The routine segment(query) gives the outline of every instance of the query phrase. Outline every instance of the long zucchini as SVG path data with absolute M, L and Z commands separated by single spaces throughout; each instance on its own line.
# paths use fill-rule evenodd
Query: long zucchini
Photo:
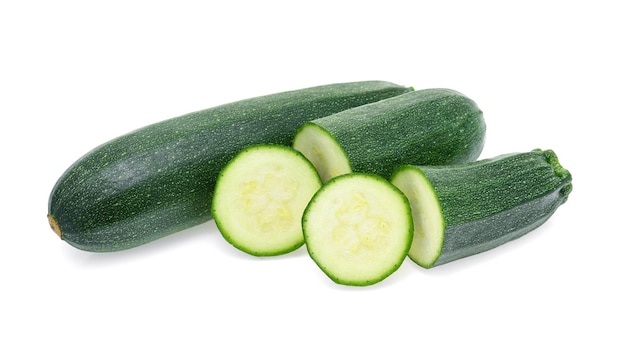
M 64 240 L 78 249 L 97 252 L 109 252 L 132 248 L 206 221 L 211 218 L 211 205 L 213 189 L 219 172 L 236 153 L 248 146 L 261 143 L 290 144 L 296 130 L 306 122 L 358 106 L 405 93 L 412 89 L 381 81 L 367 81 L 320 86 L 270 95 L 235 102 L 185 115 L 147 126 L 112 140 L 96 148 L 78 160 L 62 175 L 53 188 L 49 199 L 48 220 L 54 231 Z

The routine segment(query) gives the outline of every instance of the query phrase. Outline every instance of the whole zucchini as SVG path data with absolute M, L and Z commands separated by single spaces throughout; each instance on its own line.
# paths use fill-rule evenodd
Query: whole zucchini
M 150 125 L 112 140 L 96 148 L 78 160 L 62 175 L 53 188 L 49 200 L 48 220 L 54 231 L 64 240 L 78 249 L 97 252 L 109 252 L 132 248 L 206 221 L 210 219 L 213 188 L 219 173 L 229 160 L 245 147 L 265 143 L 289 145 L 296 130 L 305 122 L 358 106 L 405 93 L 413 89 L 381 81 L 367 81 L 320 86 L 286 92 L 239 101 L 192 113 Z

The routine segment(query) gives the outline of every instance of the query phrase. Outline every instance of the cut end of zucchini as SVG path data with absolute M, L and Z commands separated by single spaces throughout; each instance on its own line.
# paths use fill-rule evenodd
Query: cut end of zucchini
M 397 169 L 390 181 L 403 192 L 410 202 L 414 227 L 414 231 L 412 244 L 408 254 L 410 259 L 425 268 L 429 268 L 433 266 L 441 254 L 444 238 L 445 224 L 441 209 L 437 195 L 428 179 L 417 167 L 408 166 L 404 166 Z
M 294 149 L 276 145 L 261 145 L 245 149 L 229 162 L 219 176 L 214 193 L 212 210 L 216 224 L 225 239 L 235 247 L 250 254 L 260 256 L 279 255 L 295 250 L 304 243 L 301 225 L 302 214 L 311 197 L 321 186 L 321 181 L 315 169 L 307 159 Z
M 294 138 L 293 147 L 304 155 L 315 167 L 324 183 L 337 176 L 351 172 L 349 160 L 345 152 L 329 132 L 317 124 L 311 123 L 307 123 L 297 131 Z
M 307 249 L 311 257 L 327 276 L 335 282 L 344 285 L 364 286 L 380 282 L 399 268 L 407 254 L 410 245 L 413 228 L 409 203 L 402 193 L 387 181 L 377 176 L 360 174 L 348 174 L 330 180 L 313 198 L 305 211 L 302 223 Z
M 56 219 L 51 214 L 47 214 L 49 215 L 47 216 L 49 224 L 53 231 L 62 239 L 63 237 L 62 231 Z

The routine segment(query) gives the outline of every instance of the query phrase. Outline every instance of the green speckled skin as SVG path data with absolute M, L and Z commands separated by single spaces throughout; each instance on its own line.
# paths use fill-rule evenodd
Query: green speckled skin
M 234 155 L 245 147 L 256 144 L 270 143 L 290 145 L 296 130 L 305 122 L 358 106 L 405 93 L 412 89 L 381 81 L 366 81 L 320 86 L 248 99 L 192 113 L 147 126 L 103 144 L 76 161 L 60 178 L 52 190 L 49 200 L 49 215 L 55 219 L 61 231 L 61 238 L 78 249 L 97 252 L 109 252 L 132 248 L 209 220 L 211 216 L 211 204 L 214 185 L 219 172 Z
M 455 91 L 447 89 L 426 89 L 408 93 L 316 120 L 312 122 L 327 130 L 345 151 L 353 172 L 376 174 L 388 179 L 396 167 L 403 164 L 442 165 L 461 163 L 476 160 L 482 151 L 485 140 L 486 127 L 482 112 L 472 100 Z
M 489 250 L 519 237 L 542 225 L 567 199 L 572 189 L 572 175 L 560 165 L 555 153 L 550 150 L 542 151 L 537 149 L 530 152 L 510 154 L 457 166 L 439 167 L 419 167 L 428 178 L 438 196 L 445 222 L 444 240 L 441 253 L 433 266 L 439 265 Z

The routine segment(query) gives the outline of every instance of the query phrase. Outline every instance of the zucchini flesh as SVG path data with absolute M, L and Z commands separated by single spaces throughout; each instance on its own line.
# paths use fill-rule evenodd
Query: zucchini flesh
M 211 219 L 211 205 L 213 189 L 220 170 L 243 148 L 253 145 L 267 143 L 290 145 L 295 131 L 305 122 L 361 105 L 404 93 L 412 89 L 381 81 L 366 81 L 327 85 L 263 96 L 227 104 L 185 115 L 147 126 L 107 142 L 88 153 L 70 166 L 53 187 L 48 203 L 48 219 L 53 230 L 64 240 L 78 249 L 97 252 L 111 252 L 138 246 Z
M 310 123 L 299 130 L 297 136 L 294 140 L 294 148 L 304 153 L 317 169 L 319 174 L 323 181 L 327 181 L 335 177 L 352 172 L 348 158 L 343 149 L 339 144 L 327 130 L 315 123 Z
M 412 246 L 408 254 L 410 258 L 422 267 L 429 268 L 489 250 L 520 237 L 542 225 L 567 200 L 572 188 L 572 177 L 570 172 L 562 167 L 554 151 L 537 149 L 530 152 L 509 154 L 461 165 L 445 166 L 401 166 L 393 174 L 391 182 L 404 192 L 411 204 L 415 230 Z
M 302 220 L 302 224 L 307 250 L 312 259 L 330 279 L 339 284 L 359 286 L 369 285 L 382 281 L 399 268 L 406 256 L 411 243 L 413 228 L 410 206 L 407 199 L 400 191 L 387 181 L 378 176 L 352 173 L 336 177 L 324 185 L 314 196 L 306 208 Z
M 305 123 L 295 134 L 293 147 L 303 153 L 316 167 L 324 182 L 339 175 L 352 172 L 374 174 L 389 178 L 395 167 L 404 164 L 435 165 L 456 164 L 476 160 L 480 154 L 484 144 L 486 128 L 482 112 L 474 101 L 455 91 L 447 89 L 426 89 L 407 93 Z
M 212 213 L 217 226 L 225 239 L 235 247 L 252 255 L 261 256 L 278 255 L 293 251 L 303 245 L 304 241 L 301 225 L 303 211 L 313 195 L 322 185 L 320 178 L 312 164 L 296 150 L 284 146 L 272 145 L 260 145 L 244 149 L 227 164 L 218 177 L 213 198 Z

